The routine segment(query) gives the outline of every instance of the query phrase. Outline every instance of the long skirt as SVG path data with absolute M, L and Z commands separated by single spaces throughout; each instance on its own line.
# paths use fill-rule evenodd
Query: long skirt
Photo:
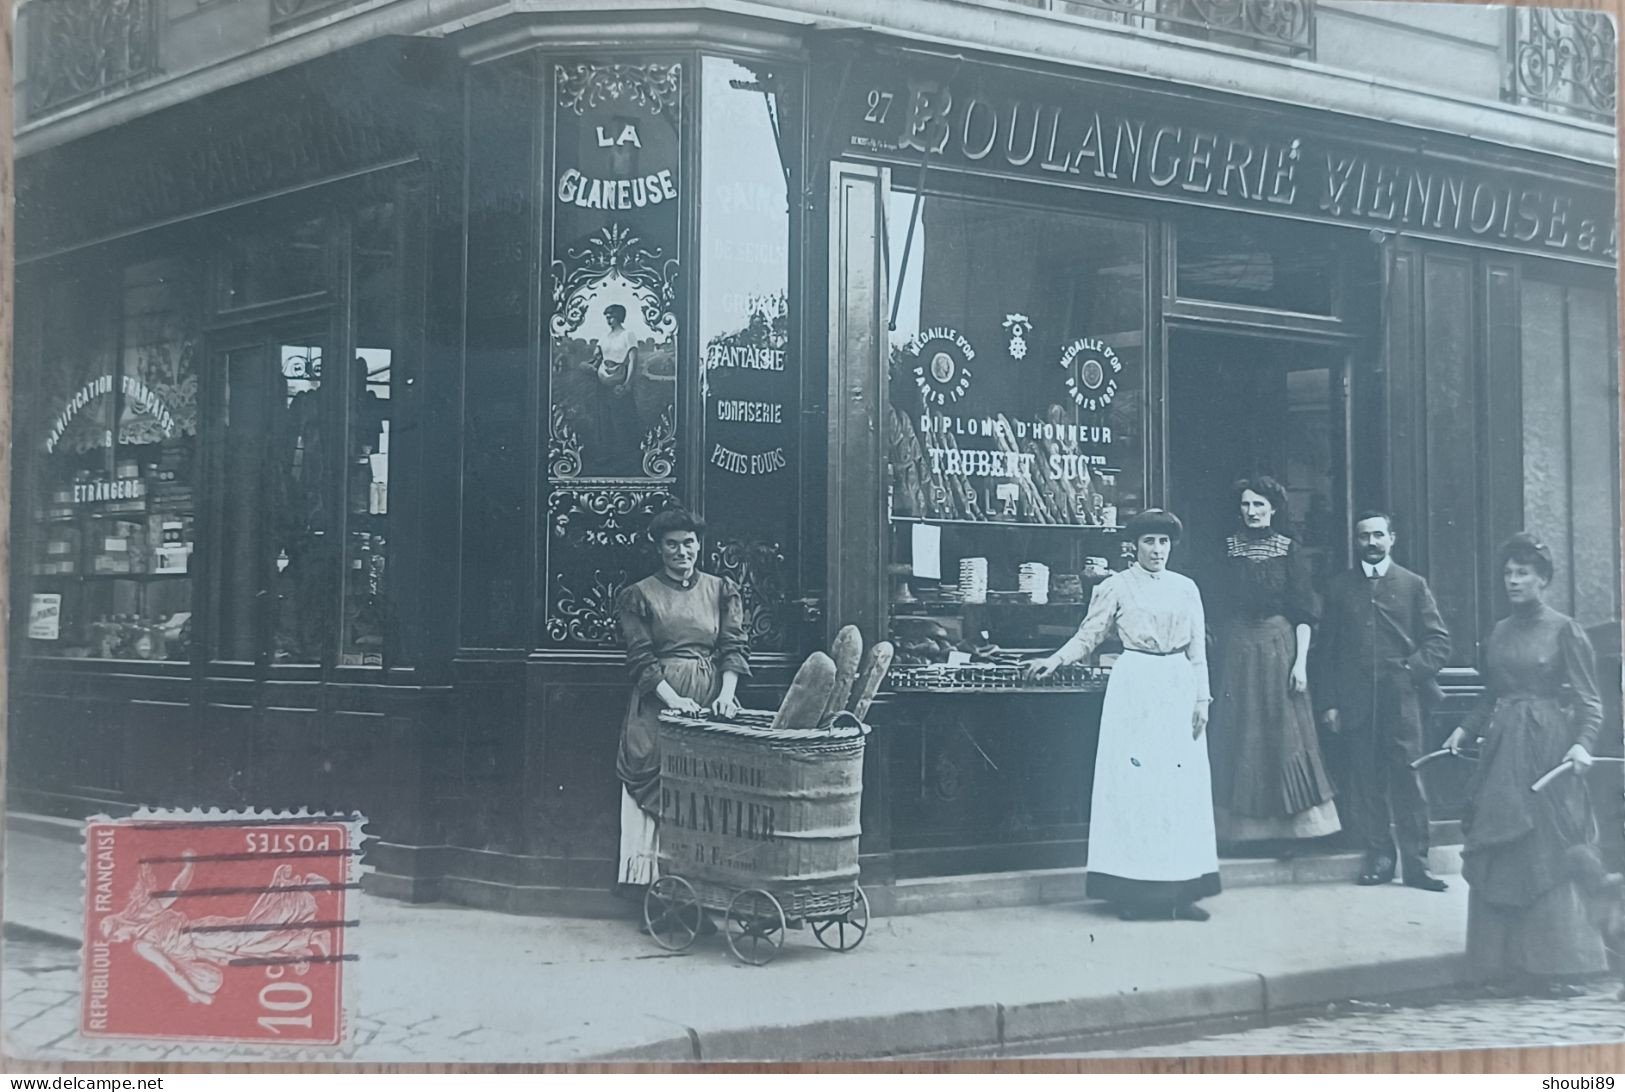
M 1086 888 L 1088 896 L 1124 904 L 1174 907 L 1220 891 L 1208 754 L 1205 740 L 1192 738 L 1192 719 L 1197 691 L 1192 665 L 1184 655 L 1158 656 L 1125 650 L 1113 670 L 1105 695 L 1092 794 Z
M 1271 839 L 1314 838 L 1338 832 L 1340 825 L 1332 785 L 1324 767 L 1308 695 L 1290 690 L 1290 670 L 1296 654 L 1296 635 L 1285 617 L 1277 615 L 1262 619 L 1235 619 L 1224 629 L 1219 650 L 1218 689 L 1214 700 L 1209 744 L 1215 775 L 1214 795 L 1219 836 L 1226 843 Z
M 648 886 L 658 877 L 658 820 L 654 815 L 640 808 L 623 785 L 621 792 L 619 861 L 618 883 L 633 886 Z
M 1518 976 L 1580 977 L 1607 971 L 1607 958 L 1602 939 L 1587 919 L 1581 898 L 1572 881 L 1552 887 L 1524 906 L 1497 904 L 1475 890 L 1469 892 L 1466 955 L 1470 973 L 1475 980 L 1486 981 Z
M 1573 736 L 1568 714 L 1556 696 L 1508 695 L 1497 701 L 1471 787 L 1471 804 L 1464 818 L 1463 877 L 1470 886 L 1467 949 L 1469 969 L 1480 980 L 1519 975 L 1578 976 L 1606 970 L 1606 955 L 1600 935 L 1592 925 L 1568 870 L 1567 855 L 1572 846 L 1588 844 L 1594 837 L 1594 818 L 1583 778 L 1561 777 L 1536 794 L 1530 787 L 1537 778 L 1560 761 Z
M 639 694 L 635 691 L 630 696 L 617 759 L 617 771 L 622 781 L 620 883 L 641 884 L 654 881 L 659 805 L 659 712 L 664 706 L 656 693 Z M 688 655 L 664 655 L 660 657 L 663 676 L 677 693 L 707 706 L 716 699 L 721 687 L 721 675 L 711 659 Z M 646 880 L 628 877 L 648 875 Z

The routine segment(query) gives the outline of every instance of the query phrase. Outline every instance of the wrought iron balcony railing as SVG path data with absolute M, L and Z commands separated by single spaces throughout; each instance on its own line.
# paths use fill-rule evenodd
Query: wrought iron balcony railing
M 158 0 L 38 0 L 27 8 L 29 47 L 29 111 L 31 117 L 58 110 L 124 87 L 159 72 L 157 17 Z
M 1612 20 L 1603 12 L 1520 6 L 1508 11 L 1508 54 L 1506 96 L 1513 101 L 1535 105 L 1551 111 L 1603 122 L 1613 122 L 1616 110 L 1616 32 Z
M 270 22 L 273 30 L 319 16 L 331 10 L 356 2 L 356 0 L 271 0 Z
M 1060 15 L 1102 20 L 1118 24 L 1220 43 L 1281 56 L 1312 57 L 1314 52 L 1314 19 L 1313 0 L 1013 0 L 1018 3 Z

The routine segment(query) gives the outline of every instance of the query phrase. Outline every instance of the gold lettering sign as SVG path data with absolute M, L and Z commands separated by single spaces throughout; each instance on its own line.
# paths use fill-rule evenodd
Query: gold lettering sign
M 1611 173 L 1598 170 L 1592 180 L 1570 163 L 1551 170 L 1535 161 L 1489 166 L 1478 147 L 1446 148 L 1447 137 L 1424 149 L 1403 145 L 1394 127 L 1277 107 L 1239 108 L 1235 102 L 1081 78 L 1066 79 L 988 66 L 957 65 L 952 80 L 934 79 L 893 61 L 851 81 L 845 154 L 918 164 L 922 158 L 971 172 L 1349 224 L 1607 264 L 1618 258 Z M 933 62 L 921 54 L 920 69 Z

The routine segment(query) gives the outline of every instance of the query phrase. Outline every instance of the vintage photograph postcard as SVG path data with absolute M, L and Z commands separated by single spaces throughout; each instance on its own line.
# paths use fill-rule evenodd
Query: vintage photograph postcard
M 16 232 L 8 723 L 0 1033 L 15 1064 L 118 1060 L 451 1063 L 1180 1056 L 1484 1048 L 1625 1040 L 1625 750 L 1621 736 L 1621 521 L 1615 21 L 1600 11 L 1356 0 L 582 0 L 19 0 L 14 9 Z

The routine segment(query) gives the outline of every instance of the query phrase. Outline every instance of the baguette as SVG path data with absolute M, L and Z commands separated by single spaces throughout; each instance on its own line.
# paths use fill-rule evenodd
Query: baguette
M 820 723 L 826 722 L 847 706 L 858 671 L 863 651 L 863 644 L 860 631 L 855 625 L 845 625 L 839 630 L 831 646 L 831 657 L 835 665 L 834 684 L 820 718 Z
M 864 719 L 893 661 L 894 649 L 890 641 L 880 641 L 867 651 L 858 686 L 851 701 L 850 710 L 860 722 Z
M 835 679 L 836 669 L 833 660 L 822 651 L 814 651 L 798 671 L 771 725 L 775 729 L 816 727 L 828 702 Z

